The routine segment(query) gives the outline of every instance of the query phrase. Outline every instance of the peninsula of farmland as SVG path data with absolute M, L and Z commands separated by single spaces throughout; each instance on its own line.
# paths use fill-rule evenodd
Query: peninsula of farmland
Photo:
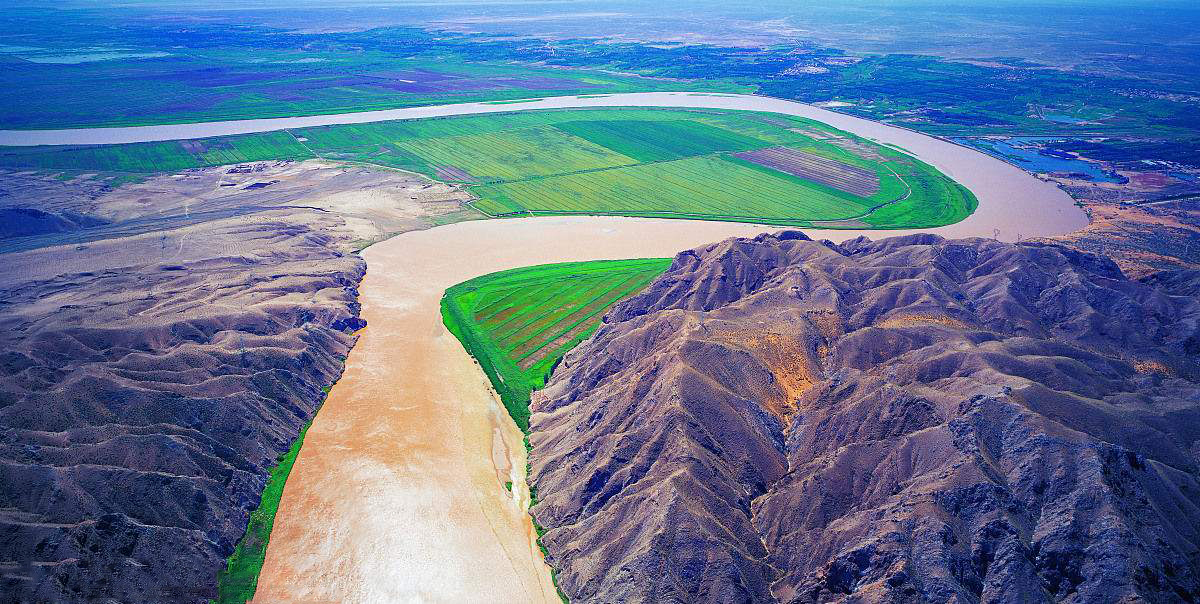
M 474 198 L 469 205 L 489 217 L 545 215 L 615 215 L 718 220 L 830 228 L 927 228 L 959 222 L 978 205 L 973 194 L 933 167 L 904 152 L 808 119 L 762 112 L 697 109 L 608 108 L 534 111 L 326 126 L 193 140 L 100 146 L 0 148 L 0 167 L 105 171 L 133 178 L 143 174 L 261 160 L 322 159 L 409 170 L 465 188 Z

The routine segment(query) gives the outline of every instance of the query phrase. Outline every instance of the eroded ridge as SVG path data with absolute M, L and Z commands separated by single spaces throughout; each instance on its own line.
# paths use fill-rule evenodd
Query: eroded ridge
M 361 259 L 339 252 L 332 238 L 276 209 L 247 219 L 229 219 L 171 233 L 165 244 L 155 235 L 88 243 L 93 255 L 83 258 L 62 247 L 5 255 L 7 281 L 0 291 L 0 332 L 4 348 L 0 369 L 0 477 L 8 488 L 0 515 L 3 564 L 1 592 L 17 601 L 204 601 L 216 596 L 216 576 L 246 529 L 247 517 L 258 505 L 269 469 L 314 414 L 338 375 L 359 326 L 356 288 L 365 268 Z M 168 242 L 168 259 L 155 262 Z
M 833 244 L 786 232 L 721 243 L 679 254 L 668 272 L 641 294 L 615 306 L 595 336 L 567 355 L 545 388 L 533 397 L 531 479 L 541 496 L 533 514 L 548 530 L 543 539 L 564 591 L 577 601 L 997 601 L 1017 593 L 1048 600 L 1186 600 L 1200 596 L 1198 448 L 1200 412 L 1200 315 L 1195 272 L 1147 283 L 1129 279 L 1109 260 L 1058 246 L 919 235 Z

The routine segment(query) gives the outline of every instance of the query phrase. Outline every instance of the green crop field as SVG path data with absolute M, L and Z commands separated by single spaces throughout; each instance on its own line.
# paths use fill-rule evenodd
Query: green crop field
M 533 391 L 544 386 L 551 372 L 563 356 L 597 329 L 605 311 L 618 302 L 639 292 L 670 266 L 670 258 L 653 258 L 548 264 L 508 270 L 481 276 L 448 288 L 441 301 L 443 321 L 464 347 L 479 363 L 514 421 L 523 432 L 529 432 L 530 398 Z M 537 545 L 547 554 L 541 540 L 545 530 L 532 518 L 538 536 Z M 537 502 L 536 487 L 529 490 L 532 508 Z M 558 588 L 556 570 L 551 568 L 551 579 Z M 565 604 L 569 600 L 559 588 L 558 595 Z M 504 488 L 511 490 L 513 484 L 507 483 Z
M 809 220 L 834 220 L 854 217 L 866 212 L 870 207 L 861 199 L 823 187 L 809 186 L 785 175 L 758 170 L 715 156 L 704 156 L 668 162 L 638 165 L 627 169 L 577 174 L 483 186 L 474 189 L 482 199 L 475 205 L 489 214 L 528 211 L 539 213 L 608 214 L 689 217 L 787 223 Z
M 905 153 L 807 119 L 759 112 L 640 108 L 603 108 L 532 111 L 306 128 L 278 132 L 194 140 L 95 147 L 0 148 L 0 167 L 144 174 L 271 159 L 318 159 L 355 162 L 407 170 L 464 186 L 478 198 L 471 205 L 490 216 L 599 214 L 738 221 L 826 228 L 926 228 L 958 222 L 973 211 L 977 203 L 972 194 L 930 166 Z
M 638 292 L 668 268 L 670 260 L 665 258 L 549 264 L 498 272 L 473 279 L 449 288 L 442 299 L 442 313 L 445 324 L 483 368 L 513 419 L 522 430 L 528 431 L 530 393 L 544 384 L 554 366 L 570 349 L 595 331 L 604 312 L 615 303 Z
M 433 166 L 452 166 L 468 174 L 466 180 L 487 181 L 514 179 L 572 171 L 636 164 L 636 160 L 585 140 L 572 137 L 552 127 L 531 127 L 514 130 L 452 137 L 419 139 L 401 142 L 397 145 Z M 552 156 L 556 161 L 547 161 Z
M 694 120 L 642 120 L 611 119 L 607 120 L 585 120 L 569 121 L 556 124 L 558 129 L 598 144 L 643 162 L 670 160 L 708 153 L 717 150 L 739 150 L 760 148 L 764 146 L 764 140 Z
M 50 170 L 76 170 L 148 174 L 174 172 L 194 168 L 267 160 L 312 158 L 313 154 L 286 132 L 264 133 L 194 140 L 79 147 L 65 146 L 19 147 L 0 147 L 0 165 L 4 166 Z

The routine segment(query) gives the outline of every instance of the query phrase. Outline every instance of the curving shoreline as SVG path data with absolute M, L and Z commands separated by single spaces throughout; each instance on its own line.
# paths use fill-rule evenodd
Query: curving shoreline
M 361 315 L 369 324 L 347 359 L 345 371 L 313 423 L 284 490 L 257 589 L 255 601 L 411 601 L 456 602 L 471 601 L 558 602 L 528 514 L 523 436 L 492 392 L 486 377 L 441 321 L 440 300 L 445 288 L 474 276 L 536 263 L 662 255 L 734 235 L 754 235 L 765 228 L 747 224 L 610 217 L 556 217 L 467 222 L 407 233 L 367 248 L 368 274 L 360 286 Z
M 285 128 L 544 109 L 604 107 L 673 107 L 765 111 L 814 119 L 883 144 L 899 146 L 969 188 L 979 200 L 979 208 L 964 221 L 937 230 L 951 236 L 987 236 L 1013 242 L 1019 238 L 1058 235 L 1087 225 L 1087 216 L 1064 191 L 996 158 L 943 139 L 798 102 L 761 96 L 675 92 L 658 92 L 584 96 L 554 97 L 502 104 L 468 103 L 342 114 L 173 125 L 34 131 L 0 131 L 0 145 L 75 144 L 108 144 L 201 137 L 277 130 Z
M 734 223 L 612 217 L 543 217 L 466 222 L 402 234 L 364 250 L 369 272 L 360 287 L 361 314 L 370 325 L 348 357 L 345 372 L 314 421 L 284 491 L 259 582 L 257 601 L 558 601 L 525 507 L 528 500 L 521 434 L 496 399 L 484 375 L 441 322 L 440 297 L 448 286 L 495 271 L 548 262 L 663 256 L 733 236 L 750 236 L 779 227 Z M 949 237 L 1017 237 L 1061 234 L 1086 225 L 1087 218 L 1064 192 L 1007 163 L 944 140 L 796 103 L 753 97 L 672 94 L 644 105 L 769 110 L 758 103 L 788 110 L 777 112 L 816 118 L 851 132 L 900 146 L 970 188 L 980 200 L 977 212 L 955 225 L 923 230 L 805 230 L 810 236 L 840 241 L 862 235 L 878 237 L 930 231 Z M 545 108 L 533 102 L 521 104 L 521 109 Z M 738 105 L 752 99 L 755 107 Z
M 0 146 L 75 145 L 99 145 L 178 140 L 268 132 L 296 128 L 492 113 L 504 113 L 523 110 L 608 107 L 697 107 L 773 111 L 827 121 L 832 116 L 849 115 L 795 101 L 766 96 L 722 93 L 684 92 L 621 93 L 592 95 L 548 97 L 520 100 L 455 103 L 369 111 L 298 116 L 153 125 L 58 129 L 0 130 Z M 757 107 L 758 102 L 787 110 Z M 707 102 L 724 99 L 721 105 L 712 105 Z M 805 114 L 791 112 L 806 109 Z

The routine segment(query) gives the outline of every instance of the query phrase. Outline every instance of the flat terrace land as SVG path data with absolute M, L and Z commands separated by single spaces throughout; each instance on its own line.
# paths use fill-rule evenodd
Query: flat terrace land
M 655 78 L 591 69 L 566 69 L 497 62 L 465 61 L 457 57 L 399 59 L 394 54 L 375 51 L 315 50 L 300 52 L 263 47 L 251 49 L 173 49 L 162 57 L 131 56 L 76 63 L 32 62 L 0 54 L 6 68 L 0 72 L 0 85 L 10 90 L 21 90 L 25 98 L 39 98 L 38 104 L 0 100 L 0 122 L 8 128 L 68 128 L 182 123 L 353 112 L 451 103 L 505 101 L 550 96 L 701 89 L 728 92 L 751 92 L 754 87 L 722 82 L 696 82 Z M 89 86 L 64 86 L 63 82 L 88 82 Z M 53 53 L 67 59 L 71 53 Z
M 530 392 L 542 386 L 559 359 L 596 329 L 604 312 L 615 303 L 638 292 L 667 269 L 671 261 L 667 258 L 594 261 L 542 265 L 488 274 L 448 288 L 442 300 L 443 319 L 448 328 L 480 363 L 517 425 L 524 431 L 528 428 Z
M 471 205 L 488 216 L 551 215 L 613 215 L 721 220 L 797 226 L 840 228 L 927 228 L 956 223 L 972 213 L 978 203 L 972 193 L 931 166 L 906 153 L 808 119 L 763 112 L 700 109 L 606 108 L 532 111 L 328 126 L 204 139 L 105 146 L 0 148 L 0 166 L 25 169 L 102 171 L 137 174 L 269 159 L 319 158 L 404 169 L 465 186 L 476 198 Z

